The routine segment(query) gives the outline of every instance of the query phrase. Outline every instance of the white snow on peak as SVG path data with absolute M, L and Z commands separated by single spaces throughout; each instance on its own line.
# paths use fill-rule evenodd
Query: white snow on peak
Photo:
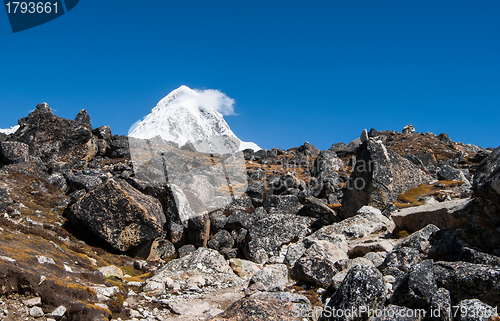
M 7 129 L 0 129 L 0 133 L 2 133 L 8 135 L 15 133 L 20 126 L 18 125 L 14 126 L 13 126 Z
M 148 139 L 158 136 L 165 140 L 174 142 L 181 146 L 189 142 L 193 143 L 201 141 L 209 141 L 215 137 L 225 137 L 236 139 L 240 144 L 239 151 L 248 148 L 256 150 L 262 149 L 254 143 L 241 141 L 237 137 L 231 130 L 219 110 L 227 114 L 233 113 L 232 108 L 234 100 L 219 91 L 213 90 L 193 90 L 183 84 L 158 102 L 157 106 L 152 109 L 152 111 L 129 132 L 129 137 Z

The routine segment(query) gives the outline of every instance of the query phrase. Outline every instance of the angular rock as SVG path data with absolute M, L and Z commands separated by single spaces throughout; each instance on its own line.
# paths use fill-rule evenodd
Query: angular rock
M 436 293 L 438 289 L 433 271 L 433 260 L 427 260 L 411 267 L 402 279 L 396 286 L 393 294 L 390 300 L 392 304 L 400 305 L 415 309 L 420 308 L 427 309 L 430 305 L 432 297 Z
M 430 307 L 427 312 L 428 320 L 437 321 L 452 321 L 452 317 L 453 313 L 452 309 L 450 293 L 449 291 L 443 288 L 439 288 L 432 297 Z
M 349 240 L 350 239 L 362 238 L 374 233 L 390 233 L 394 228 L 394 223 L 389 219 L 381 214 L 379 210 L 368 206 L 362 207 L 364 208 L 359 209 L 357 215 L 346 219 L 338 223 L 322 227 L 322 228 L 311 235 L 310 238 L 314 239 L 325 240 L 335 243 L 334 239 L 338 235 L 342 235 Z
M 254 274 L 251 278 L 249 284 L 261 283 L 265 291 L 269 291 L 274 289 L 278 287 L 284 287 L 288 282 L 288 268 L 283 264 L 271 264 L 265 266 Z
M 312 306 L 308 299 L 304 296 L 286 292 L 264 292 L 252 295 L 239 300 L 232 304 L 227 310 L 213 318 L 209 321 L 256 321 L 269 320 L 292 321 L 302 321 L 301 312 L 306 314 L 312 312 Z
M 396 249 L 406 247 L 413 248 L 417 250 L 422 253 L 426 251 L 430 245 L 430 238 L 433 233 L 439 231 L 439 229 L 436 225 L 429 224 L 423 228 L 413 233 L 409 236 L 401 241 L 396 247 Z
M 68 185 L 70 192 L 79 190 L 84 189 L 89 192 L 97 187 L 102 184 L 102 179 L 96 176 L 91 175 L 87 175 L 80 171 L 75 173 L 71 171 L 65 171 L 64 176 Z
M 500 253 L 500 229 L 496 228 L 496 219 L 489 220 L 485 220 L 483 216 L 485 212 L 481 212 L 481 214 L 472 216 L 462 230 L 461 237 L 466 241 L 473 246 L 477 247 L 487 252 L 491 252 L 498 256 Z
M 215 235 L 218 232 L 224 228 L 227 222 L 228 218 L 226 217 L 222 211 L 216 211 L 210 214 L 210 223 L 211 233 Z
M 341 310 L 345 311 L 354 309 L 359 310 L 360 305 L 370 309 L 375 309 L 385 302 L 386 290 L 382 274 L 374 267 L 369 267 L 360 265 L 356 265 L 350 269 L 347 275 L 342 283 L 330 300 L 325 308 L 325 311 L 320 319 L 321 321 L 332 320 L 344 321 L 359 320 L 368 316 L 366 312 L 357 317 L 352 314 L 339 317 L 336 315 L 328 315 L 328 311 L 337 310 Z
M 420 254 L 418 250 L 414 248 L 405 247 L 401 247 L 396 249 L 387 255 L 383 265 L 387 268 L 384 272 L 386 276 L 391 269 L 397 269 L 404 272 L 408 271 L 414 265 L 418 264 L 422 261 Z
M 249 184 L 246 192 L 248 196 L 253 197 L 251 198 L 263 199 L 265 190 L 266 188 L 266 183 L 263 181 L 257 181 Z
M 0 160 L 7 164 L 14 163 L 20 158 L 29 156 L 29 146 L 25 143 L 14 141 L 6 141 L 0 143 Z
M 90 116 L 87 112 L 86 109 L 83 109 L 79 111 L 79 112 L 75 117 L 75 121 L 78 122 L 85 124 L 91 127 L 91 121 Z
M 69 188 L 65 178 L 63 174 L 59 173 L 54 173 L 47 178 L 47 181 L 51 184 L 59 188 L 65 193 L 67 192 Z
M 242 278 L 247 279 L 251 278 L 255 273 L 262 269 L 262 266 L 253 262 L 246 260 L 235 258 L 231 258 L 229 261 L 230 266 L 237 275 Z
M 312 222 L 310 218 L 292 215 L 270 214 L 270 215 L 255 222 L 250 229 L 247 237 L 248 241 L 245 251 L 245 255 L 248 259 L 258 263 L 262 263 L 268 260 L 270 256 L 278 255 L 281 246 L 290 242 L 295 239 L 299 239 L 305 236 L 308 232 L 309 227 Z
M 486 265 L 461 262 L 436 262 L 434 265 L 434 273 L 438 286 L 445 288 L 451 292 L 452 298 L 455 302 L 462 300 L 476 298 L 492 306 L 498 306 L 500 303 L 500 267 L 494 267 Z
M 179 258 L 181 258 L 191 254 L 196 251 L 196 247 L 194 245 L 190 244 L 186 244 L 179 248 L 178 251 Z
M 80 199 L 68 209 L 67 214 L 74 226 L 78 228 L 81 223 L 100 239 L 105 241 L 117 250 L 124 251 L 145 242 L 152 240 L 161 235 L 165 219 L 161 205 L 159 201 L 150 196 L 144 195 L 122 180 L 116 179 L 109 179 L 106 183 L 101 185 Z
M 234 244 L 234 240 L 230 233 L 229 232 L 225 230 L 221 230 L 211 238 L 207 245 L 209 249 L 210 248 L 218 251 L 223 248 L 232 248 Z
M 369 205 L 379 209 L 383 209 L 392 202 L 396 200 L 398 195 L 410 189 L 418 186 L 431 180 L 431 177 L 424 172 L 415 165 L 406 159 L 389 150 L 381 143 L 370 140 L 361 145 L 357 152 L 355 167 L 347 183 L 344 193 L 340 215 L 344 217 L 354 216 L 362 206 Z
M 347 253 L 350 258 L 361 257 L 371 252 L 389 252 L 393 250 L 393 245 L 388 241 L 384 240 L 380 241 L 376 241 L 370 240 L 369 242 L 359 243 L 349 249 Z
M 334 244 L 327 241 L 316 241 L 313 245 L 308 248 L 305 252 L 296 262 L 292 270 L 292 277 L 297 280 L 307 282 L 326 289 L 332 282 L 334 277 L 338 271 L 335 267 L 335 262 L 344 259 L 348 259 L 347 254 L 341 250 Z
M 330 208 L 324 203 L 317 199 L 313 197 L 307 197 L 304 202 L 304 206 L 298 211 L 297 215 L 306 216 L 316 218 L 324 225 L 332 224 L 333 223 L 339 221 L 339 219 L 335 211 Z
M 163 283 L 169 278 L 174 281 L 186 286 L 195 285 L 199 287 L 209 286 L 219 284 L 224 284 L 228 285 L 237 283 L 241 280 L 233 271 L 223 256 L 216 251 L 211 249 L 200 247 L 194 252 L 186 256 L 173 260 L 169 262 L 155 273 L 153 277 L 147 280 L 154 282 Z
M 271 214 L 296 214 L 302 207 L 296 195 L 272 195 L 272 196 L 268 196 L 265 200 L 263 204 L 264 208 Z
M 108 125 L 105 125 L 94 129 L 92 132 L 97 138 L 105 140 L 108 143 L 110 143 L 113 137 L 111 129 Z
M 463 300 L 459 302 L 455 309 L 457 313 L 456 314 L 456 321 L 473 321 L 496 320 L 498 317 L 498 309 L 496 306 L 495 308 L 489 305 L 484 303 L 477 299 L 472 299 L 468 300 Z M 497 317 L 494 319 L 492 318 Z
M 192 217 L 188 220 L 188 227 L 186 232 L 187 242 L 192 244 L 198 247 L 205 247 L 207 244 L 210 232 L 210 220 L 208 214 L 200 214 Z
M 12 135 L 11 140 L 22 142 L 29 146 L 29 154 L 33 156 L 39 157 L 44 161 L 59 161 L 82 160 L 86 162 L 91 161 L 98 151 L 96 141 L 92 134 L 92 129 L 90 125 L 83 123 L 61 118 L 56 116 L 49 110 L 48 104 L 46 108 L 38 108 L 32 112 L 25 118 L 19 120 L 20 128 Z
M 328 150 L 324 151 L 321 151 L 318 156 L 314 162 L 313 166 L 310 171 L 312 176 L 317 177 L 325 177 L 329 175 L 335 174 L 344 165 L 342 161 L 335 152 Z
M 168 261 L 176 258 L 177 256 L 177 252 L 173 243 L 168 240 L 164 239 L 159 239 L 155 248 L 156 253 L 161 259 L 166 260 Z
M 241 210 L 234 210 L 231 215 L 227 218 L 227 221 L 224 228 L 230 230 L 240 229 L 241 228 L 250 229 L 250 228 L 254 222 L 254 218 L 253 215 Z
M 397 227 L 408 232 L 414 232 L 430 224 L 434 225 L 441 229 L 456 229 L 463 228 L 469 219 L 469 215 L 467 211 L 467 207 L 472 201 L 469 199 L 460 199 L 433 204 L 430 204 L 400 209 L 392 213 L 391 216 Z

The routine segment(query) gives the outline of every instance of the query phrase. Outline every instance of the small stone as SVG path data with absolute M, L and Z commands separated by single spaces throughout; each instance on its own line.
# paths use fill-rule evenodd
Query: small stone
M 26 306 L 31 307 L 36 306 L 40 306 L 41 304 L 41 299 L 40 297 L 36 297 L 31 299 L 25 300 L 23 300 L 23 302 Z
M 61 305 L 55 309 L 49 314 L 48 315 L 49 317 L 60 318 L 65 314 L 66 310 L 66 308 L 65 307 Z
M 124 278 L 123 277 L 123 273 L 121 269 L 113 265 L 108 266 L 102 267 L 98 269 L 106 278 L 112 277 L 116 277 L 120 279 Z
M 29 312 L 31 317 L 35 317 L 35 318 L 44 316 L 44 312 L 43 311 L 40 307 L 36 306 L 32 307 Z
M 39 264 L 55 264 L 54 260 L 51 258 L 50 258 L 43 256 L 36 256 Z

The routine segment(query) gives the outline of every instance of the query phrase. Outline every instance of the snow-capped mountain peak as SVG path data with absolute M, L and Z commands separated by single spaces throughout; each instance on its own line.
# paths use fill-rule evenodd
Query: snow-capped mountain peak
M 135 126 L 129 134 L 129 137 L 148 139 L 158 136 L 167 141 L 176 142 L 180 147 L 189 142 L 196 145 L 199 142 L 216 140 L 220 141 L 221 137 L 228 137 L 229 144 L 240 143 L 236 148 L 240 150 L 248 148 L 256 150 L 261 149 L 256 144 L 252 143 L 241 142 L 231 130 L 229 126 L 224 119 L 221 113 L 216 110 L 218 106 L 234 102 L 230 98 L 219 92 L 213 91 L 217 95 L 207 95 L 202 91 L 193 90 L 186 86 L 182 85 L 170 93 L 158 102 L 157 106 L 152 109 L 151 113 Z

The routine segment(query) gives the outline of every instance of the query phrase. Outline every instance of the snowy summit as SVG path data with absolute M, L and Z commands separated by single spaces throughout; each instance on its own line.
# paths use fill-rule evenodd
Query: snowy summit
M 158 102 L 157 106 L 152 109 L 151 113 L 138 123 L 136 127 L 129 133 L 129 137 L 148 139 L 158 136 L 167 141 L 176 142 L 180 147 L 189 142 L 196 142 L 209 140 L 214 137 L 227 137 L 240 142 L 238 150 L 251 149 L 255 151 L 262 149 L 253 142 L 243 142 L 233 133 L 220 112 L 215 109 L 224 110 L 229 114 L 232 113 L 232 104 L 234 101 L 219 91 L 211 90 L 200 91 L 191 89 L 183 85 L 170 93 L 164 98 Z

